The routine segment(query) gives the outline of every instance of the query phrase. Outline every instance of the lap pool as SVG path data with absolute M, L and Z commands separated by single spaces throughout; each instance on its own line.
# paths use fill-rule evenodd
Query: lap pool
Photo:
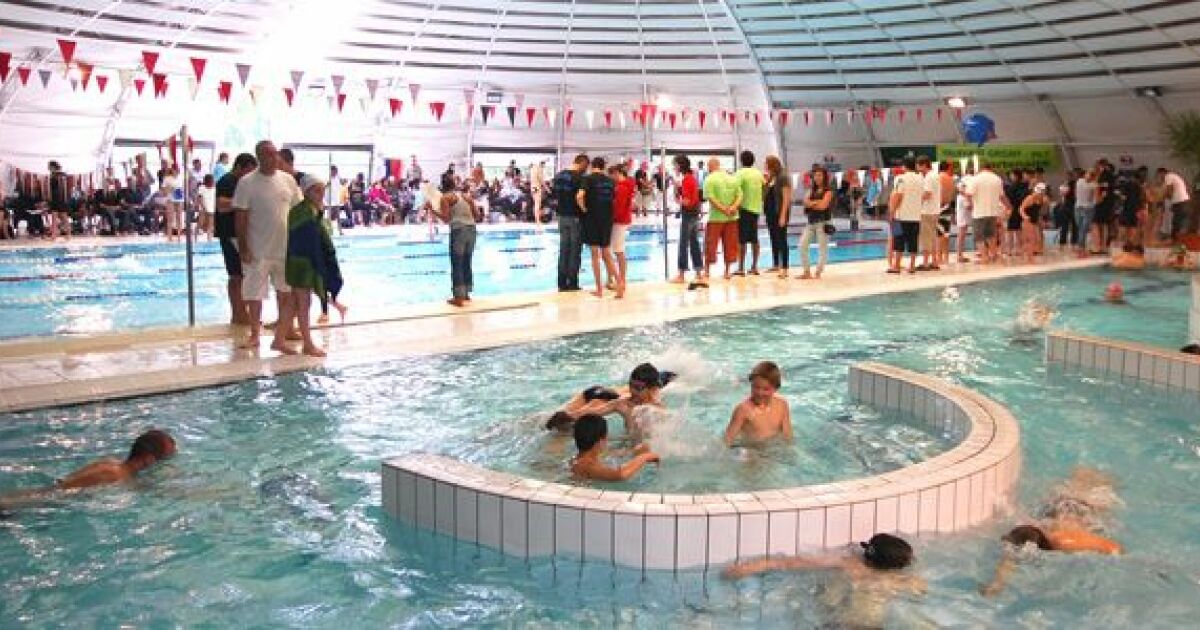
M 188 324 L 186 262 L 183 244 L 143 243 L 123 245 L 0 249 L 0 339 L 38 335 L 82 334 Z M 385 315 L 403 305 L 442 301 L 449 296 L 448 234 L 444 228 L 433 236 L 422 226 L 409 226 L 402 232 L 348 235 L 334 238 L 346 284 L 343 296 L 357 318 Z M 503 229 L 484 228 L 480 233 L 473 259 L 478 297 L 555 290 L 557 275 L 558 235 L 554 227 Z M 197 323 L 217 324 L 229 321 L 222 256 L 217 242 L 202 242 L 196 245 L 195 266 Z M 642 224 L 631 229 L 627 244 L 630 282 L 664 279 L 662 229 Z M 882 258 L 886 234 L 879 230 L 839 231 L 829 252 L 831 262 Z M 673 274 L 675 269 L 677 228 L 671 227 L 668 260 Z M 590 254 L 584 252 L 581 278 L 583 287 L 591 287 Z M 762 235 L 761 267 L 770 267 L 771 252 L 765 231 Z M 798 267 L 797 234 L 790 237 L 792 264 Z
M 710 573 L 646 573 L 562 559 L 526 562 L 410 528 L 383 515 L 378 464 L 385 457 L 418 451 L 437 452 L 528 475 L 557 479 L 562 470 L 536 426 L 537 414 L 590 384 L 619 382 L 633 364 L 648 359 L 683 369 L 685 387 L 667 397 L 685 420 L 663 449 L 677 449 L 638 486 L 703 491 L 821 482 L 924 458 L 944 447 L 944 439 L 847 400 L 846 367 L 862 360 L 881 361 L 964 384 L 1008 406 L 1021 423 L 1024 458 L 1019 504 L 1031 512 L 1052 485 L 1078 463 L 1099 467 L 1116 476 L 1124 505 L 1115 511 L 1112 533 L 1130 552 L 1124 558 L 1045 556 L 1020 568 L 1004 596 L 988 601 L 977 594 L 999 555 L 995 539 L 1008 521 L 959 536 L 917 539 L 917 572 L 929 581 L 928 593 L 894 601 L 883 617 L 890 627 L 1190 626 L 1199 612 L 1200 438 L 1194 394 L 1044 366 L 1041 334 L 1018 331 L 1015 321 L 1022 304 L 1034 298 L 1057 306 L 1056 327 L 1174 347 L 1185 342 L 1189 277 L 1151 272 L 1122 274 L 1130 305 L 1109 307 L 1097 299 L 1116 272 L 1088 270 L 965 286 L 954 293 L 918 292 L 712 318 L 559 339 L 526 346 L 327 369 L 178 394 L 7 415 L 0 422 L 0 491 L 45 484 L 99 454 L 123 452 L 132 436 L 153 424 L 178 437 L 181 455 L 148 475 L 143 489 L 103 491 L 0 518 L 0 617 L 7 625 L 430 626 L 494 625 L 591 626 L 810 627 L 828 625 L 836 608 L 852 602 L 829 575 L 774 575 L 731 584 Z M 744 374 L 762 358 L 780 363 L 797 433 L 796 447 L 773 457 L 750 459 L 709 446 L 746 390 Z

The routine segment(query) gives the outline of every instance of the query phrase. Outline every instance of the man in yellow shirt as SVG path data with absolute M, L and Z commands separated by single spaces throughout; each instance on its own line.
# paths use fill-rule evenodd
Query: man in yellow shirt
M 734 178 L 741 195 L 741 200 L 738 211 L 738 231 L 740 248 L 738 270 L 734 275 L 741 276 L 745 274 L 745 258 L 748 248 L 752 255 L 750 275 L 758 275 L 757 264 L 760 255 L 759 232 L 758 221 L 763 209 L 763 194 L 765 179 L 762 172 L 754 167 L 755 157 L 751 151 L 746 150 L 741 152 L 739 158 L 742 168 L 737 171 Z

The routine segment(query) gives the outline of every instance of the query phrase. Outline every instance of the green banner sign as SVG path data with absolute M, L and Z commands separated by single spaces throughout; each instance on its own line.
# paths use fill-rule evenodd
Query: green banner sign
M 1040 167 L 1049 172 L 1057 171 L 1061 165 L 1060 156 L 1057 146 L 1052 144 L 1006 144 L 986 145 L 982 147 L 971 145 L 957 144 L 959 145 L 937 145 L 936 150 L 938 162 L 951 160 L 957 167 L 964 158 L 973 166 L 976 155 L 980 163 L 990 163 L 996 170 L 1006 170 L 1014 168 L 1033 168 Z

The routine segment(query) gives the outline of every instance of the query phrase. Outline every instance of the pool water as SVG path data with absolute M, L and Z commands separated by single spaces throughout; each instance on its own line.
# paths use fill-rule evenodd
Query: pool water
M 186 258 L 183 244 L 146 244 L 0 249 L 0 338 L 58 334 L 77 334 L 188 324 Z M 424 227 L 411 226 L 401 234 L 354 234 L 334 238 L 346 286 L 342 298 L 360 314 L 380 315 L 403 305 L 441 301 L 449 297 L 448 232 L 443 228 L 434 236 Z M 552 291 L 557 287 L 558 230 L 548 226 L 542 231 L 532 228 L 480 231 L 474 258 L 476 296 Z M 195 273 L 197 323 L 220 324 L 230 319 L 225 287 L 227 278 L 218 243 L 204 241 L 196 244 Z M 630 282 L 664 279 L 662 227 L 634 226 L 627 240 Z M 857 232 L 839 231 L 828 255 L 833 262 L 882 257 L 886 236 L 881 230 Z M 590 252 L 584 252 L 580 284 L 591 286 Z M 770 267 L 770 243 L 763 231 L 761 266 Z M 671 274 L 675 272 L 676 239 L 668 243 Z M 793 262 L 798 262 L 797 235 L 790 236 Z M 677 228 L 671 227 L 670 237 L 677 239 Z
M 688 402 L 688 443 L 712 438 L 746 388 L 742 376 L 756 360 L 770 358 L 781 364 L 801 448 L 853 453 L 855 439 L 878 439 L 898 423 L 861 410 L 845 418 L 845 368 L 856 361 L 877 360 L 928 373 L 977 389 L 1010 407 L 1022 425 L 1024 460 L 1020 509 L 1029 512 L 1076 463 L 1100 467 L 1117 477 L 1124 505 L 1113 514 L 1112 533 L 1129 551 L 1121 558 L 1046 555 L 1019 568 L 1006 592 L 992 601 L 976 593 L 998 559 L 997 536 L 1012 520 L 961 535 L 916 540 L 917 572 L 929 582 L 928 594 L 902 598 L 885 609 L 890 627 L 1190 627 L 1200 610 L 1200 495 L 1200 426 L 1195 425 L 1197 395 L 1043 366 L 1043 336 L 1015 326 L 1022 305 L 1033 298 L 1058 305 L 1058 326 L 1177 347 L 1186 335 L 1188 276 L 1145 272 L 1121 275 L 1131 304 L 1117 308 L 1094 301 L 1116 273 L 1092 270 L 965 286 L 954 292 L 917 292 L 579 336 L 527 346 L 326 370 L 178 394 L 9 415 L 0 421 L 0 489 L 43 485 L 99 454 L 124 452 L 132 435 L 149 426 L 165 427 L 180 440 L 180 456 L 148 473 L 141 490 L 112 489 L 62 501 L 0 519 L 0 617 L 10 625 L 248 625 L 323 627 L 529 625 L 560 627 L 597 626 L 810 627 L 834 623 L 839 580 L 830 574 L 776 575 L 730 583 L 713 574 L 646 573 L 561 559 L 526 562 L 395 523 L 379 507 L 379 461 L 417 449 L 453 453 L 512 468 L 523 438 L 504 437 L 505 424 L 527 437 L 526 414 L 550 407 L 584 385 L 618 380 L 631 364 L 647 358 L 697 364 L 712 378 L 690 380 L 697 390 L 672 395 L 671 403 Z M 644 482 L 669 483 L 670 458 Z M 765 476 L 748 471 L 738 483 L 751 484 Z M 858 444 L 869 465 L 878 449 Z

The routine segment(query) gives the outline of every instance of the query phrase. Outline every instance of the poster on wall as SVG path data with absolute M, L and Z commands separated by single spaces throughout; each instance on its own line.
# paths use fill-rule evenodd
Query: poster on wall
M 937 148 L 927 145 L 925 146 L 899 146 L 881 147 L 880 149 L 882 164 L 889 167 L 898 167 L 903 166 L 905 159 L 910 158 L 915 159 L 920 156 L 927 156 L 933 159 Z
M 997 144 L 980 147 L 972 145 L 957 144 L 953 145 L 937 145 L 936 150 L 936 158 L 939 162 L 949 160 L 957 163 L 963 159 L 972 160 L 977 155 L 981 163 L 990 163 L 996 170 L 1007 170 L 1013 168 L 1035 168 L 1039 167 L 1052 172 L 1060 168 L 1061 163 L 1058 147 L 1053 144 Z

